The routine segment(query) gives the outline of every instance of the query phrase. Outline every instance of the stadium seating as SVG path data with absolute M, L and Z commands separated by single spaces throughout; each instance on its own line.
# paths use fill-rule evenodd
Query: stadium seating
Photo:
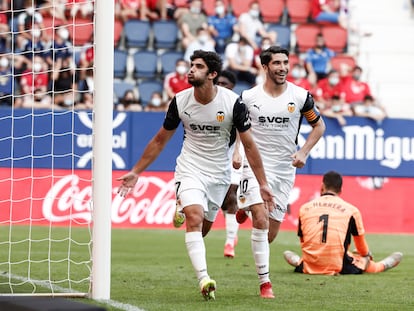
M 76 18 L 75 21 L 74 25 L 72 24 L 67 27 L 70 35 L 69 36 L 74 46 L 82 46 L 86 43 L 88 42 L 92 42 L 93 30 L 93 22 L 91 19 L 85 18 Z
M 324 37 L 326 46 L 334 51 L 338 53 L 344 53 L 347 51 L 348 33 L 346 29 L 338 25 L 334 24 L 323 24 L 325 25 L 321 26 L 321 31 Z
M 126 21 L 124 25 L 125 44 L 126 48 L 147 48 L 148 46 L 150 34 L 151 26 L 149 21 L 145 21 L 136 19 L 131 19 Z
M 290 26 L 288 26 L 277 24 L 268 24 L 267 29 L 269 31 L 273 31 L 277 32 L 277 44 L 278 44 L 282 47 L 286 48 L 290 51 L 291 43 L 291 30 Z
M 126 75 L 128 54 L 127 52 L 123 50 L 115 49 L 114 52 L 114 78 L 120 79 L 124 79 Z
M 176 22 L 171 20 L 166 21 L 162 20 L 152 22 L 152 27 L 154 38 L 154 49 L 176 49 L 178 41 L 179 30 Z
M 161 75 L 164 76 L 169 73 L 175 71 L 176 63 L 177 59 L 183 59 L 184 55 L 183 52 L 177 51 L 171 51 L 171 50 L 163 53 L 159 56 L 161 67 Z
M 163 93 L 163 83 L 160 81 L 155 79 L 152 79 L 148 80 L 144 80 L 139 83 L 138 84 L 139 100 L 140 98 L 141 103 L 143 106 L 147 105 L 150 101 L 153 92 L 159 92 Z
M 306 23 L 310 22 L 311 9 L 310 0 L 286 0 L 286 8 L 289 21 L 290 24 L 295 24 Z
M 249 10 L 250 1 L 242 0 L 231 0 L 231 7 L 233 11 L 233 14 L 237 17 L 239 17 L 242 13 L 250 11 Z
M 134 69 L 134 78 L 138 79 L 143 78 L 155 78 L 158 74 L 158 56 L 155 51 L 145 50 L 141 50 L 133 53 Z
M 135 84 L 131 82 L 121 81 L 114 80 L 114 94 L 116 98 L 117 101 L 123 97 L 126 91 L 135 89 Z
M 285 9 L 285 0 L 259 0 L 261 11 L 262 18 L 264 23 L 280 23 Z
M 350 55 L 344 54 L 337 54 L 330 60 L 332 68 L 337 70 L 340 71 L 341 65 L 344 64 L 345 64 L 351 68 L 352 68 L 356 65 L 356 61 L 354 57 Z
M 311 48 L 315 46 L 316 38 L 317 34 L 320 33 L 320 26 L 315 24 L 310 23 L 306 23 L 304 24 L 298 24 L 298 25 L 295 31 L 296 41 L 295 52 L 298 53 L 305 53 Z

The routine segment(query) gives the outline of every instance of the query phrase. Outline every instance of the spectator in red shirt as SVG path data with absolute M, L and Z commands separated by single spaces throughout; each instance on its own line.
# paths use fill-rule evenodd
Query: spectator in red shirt
M 192 86 L 188 83 L 187 74 L 189 69 L 187 63 L 184 59 L 180 59 L 176 61 L 176 66 L 175 71 L 170 73 L 165 76 L 164 81 L 164 88 L 168 101 L 172 99 L 175 95 L 177 93 Z
M 325 108 L 325 106 L 329 106 L 331 100 L 334 95 L 338 96 L 341 100 L 345 100 L 345 94 L 343 90 L 343 86 L 340 79 L 340 73 L 336 70 L 333 69 L 328 73 L 327 77 L 322 79 L 318 81 L 314 95 L 315 100 L 318 107 L 321 110 Z
M 341 0 L 311 0 L 311 16 L 314 22 L 330 23 L 337 24 L 345 28 L 347 27 L 347 18 L 345 13 L 345 9 L 342 5 Z
M 289 81 L 307 90 L 312 94 L 316 85 L 316 80 L 311 83 L 311 78 L 309 77 L 307 72 L 304 66 L 300 63 L 297 63 L 293 64 L 292 69 L 288 78 Z
M 48 86 L 49 81 L 49 77 L 47 65 L 43 58 L 40 56 L 34 56 L 32 66 L 32 68 L 26 69 L 23 73 L 20 79 L 21 93 L 25 95 L 28 94 L 32 94 L 36 90 L 42 93 L 46 93 Z
M 355 66 L 350 73 L 342 77 L 341 83 L 343 87 L 345 94 L 345 100 L 347 103 L 352 105 L 357 104 L 361 104 L 366 96 L 371 95 L 371 91 L 368 83 L 361 81 L 362 68 L 358 66 Z

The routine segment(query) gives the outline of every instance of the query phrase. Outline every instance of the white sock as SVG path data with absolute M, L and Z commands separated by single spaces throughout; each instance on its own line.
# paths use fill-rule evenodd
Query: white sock
M 226 240 L 225 244 L 229 244 L 234 245 L 236 240 L 239 226 L 238 222 L 237 222 L 235 214 L 231 214 L 227 213 L 225 215 L 226 235 Z
M 188 254 L 191 261 L 197 277 L 198 281 L 202 280 L 206 277 L 208 277 L 207 268 L 206 255 L 206 251 L 204 241 L 201 232 L 187 232 L 185 235 L 185 242 Z
M 267 283 L 265 282 L 270 282 L 269 273 L 269 265 L 270 249 L 268 241 L 268 229 L 262 229 L 252 228 L 251 239 L 251 244 L 253 255 L 260 284 Z

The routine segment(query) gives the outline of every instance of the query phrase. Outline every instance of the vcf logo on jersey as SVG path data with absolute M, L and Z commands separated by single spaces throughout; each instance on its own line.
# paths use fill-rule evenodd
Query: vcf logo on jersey
M 78 113 L 78 119 L 75 124 L 80 132 L 75 139 L 75 151 L 79 158 L 75 164 L 77 168 L 91 168 L 93 139 L 92 130 L 93 126 L 92 119 L 92 115 L 90 112 L 82 111 Z M 112 123 L 113 132 L 112 139 L 112 157 L 113 167 L 116 169 L 125 169 L 128 158 L 127 145 L 127 133 L 128 125 L 126 113 L 117 113 L 114 117 Z
M 216 115 L 216 120 L 219 122 L 223 122 L 225 117 L 224 112 L 222 111 L 218 111 Z

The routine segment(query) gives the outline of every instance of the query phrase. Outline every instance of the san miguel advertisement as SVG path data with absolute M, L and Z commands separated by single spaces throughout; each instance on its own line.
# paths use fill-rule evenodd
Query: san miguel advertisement
M 41 225 L 85 225 L 91 222 L 92 175 L 91 170 L 93 134 L 91 113 L 83 111 L 75 112 L 64 111 L 52 114 L 42 111 L 15 110 L 12 114 L 9 109 L 0 110 L 0 224 L 10 221 L 26 224 L 30 222 Z M 337 170 L 345 176 L 343 197 L 360 208 L 364 217 L 366 229 L 370 232 L 405 233 L 414 233 L 414 214 L 410 192 L 414 185 L 414 120 L 386 119 L 380 127 L 373 121 L 362 118 L 347 118 L 347 125 L 340 127 L 334 120 L 326 119 L 327 132 L 312 152 L 304 169 L 298 170 L 295 186 L 290 196 L 290 209 L 282 226 L 286 230 L 296 230 L 297 212 L 300 205 L 318 195 L 322 174 L 331 169 Z M 173 228 L 172 221 L 175 205 L 173 172 L 176 158 L 181 148 L 183 133 L 180 128 L 160 156 L 141 177 L 133 191 L 125 199 L 117 195 L 117 178 L 126 172 L 134 163 L 147 143 L 162 124 L 163 113 L 115 113 L 113 120 L 113 181 L 111 215 L 113 227 L 148 228 Z M 310 129 L 305 123 L 298 137 L 299 144 L 303 143 Z M 224 228 L 224 217 L 220 214 L 213 228 Z M 251 228 L 248 221 L 243 227 Z

